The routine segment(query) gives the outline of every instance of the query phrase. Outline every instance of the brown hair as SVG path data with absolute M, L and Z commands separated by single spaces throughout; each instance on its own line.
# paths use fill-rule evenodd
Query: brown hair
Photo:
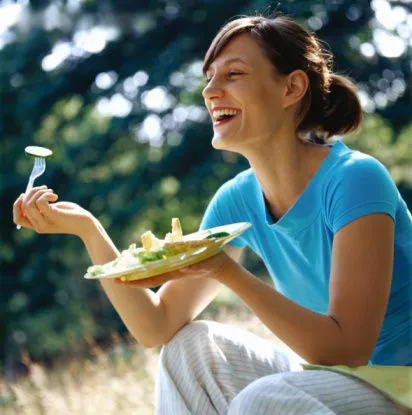
M 362 111 L 356 87 L 349 78 L 332 72 L 333 56 L 322 47 L 322 42 L 312 33 L 307 30 L 300 24 L 284 16 L 269 18 L 258 16 L 256 17 L 242 17 L 231 21 L 222 27 L 212 42 L 205 56 L 203 68 L 204 74 L 213 61 L 233 38 L 243 33 L 249 33 L 262 48 L 266 56 L 272 63 L 277 73 L 285 76 L 298 69 L 305 71 L 309 79 L 309 87 L 303 100 L 300 114 L 301 120 L 297 128 L 300 137 L 321 143 L 333 135 L 349 133 L 358 129 L 362 120 Z

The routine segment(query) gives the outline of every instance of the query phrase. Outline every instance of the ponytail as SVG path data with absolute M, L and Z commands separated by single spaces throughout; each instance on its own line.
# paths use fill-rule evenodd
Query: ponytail
M 329 94 L 327 94 L 324 101 L 325 105 L 323 111 L 323 119 L 320 127 L 328 137 L 335 135 L 341 135 L 352 132 L 358 129 L 363 119 L 362 110 L 356 87 L 350 79 L 340 75 L 332 74 L 330 78 Z

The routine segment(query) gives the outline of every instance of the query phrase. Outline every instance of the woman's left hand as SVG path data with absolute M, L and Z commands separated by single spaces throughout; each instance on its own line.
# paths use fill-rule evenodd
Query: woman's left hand
M 123 281 L 119 278 L 113 279 L 113 282 L 120 285 L 132 287 L 147 288 L 153 288 L 161 285 L 168 281 L 184 278 L 197 278 L 201 277 L 212 278 L 220 281 L 225 279 L 223 278 L 230 276 L 234 269 L 240 265 L 224 252 L 223 252 L 196 264 L 192 265 L 173 271 L 161 274 L 153 277 L 131 281 Z

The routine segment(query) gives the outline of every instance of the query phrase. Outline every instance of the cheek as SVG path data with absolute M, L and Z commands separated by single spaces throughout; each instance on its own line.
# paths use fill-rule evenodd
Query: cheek
M 244 128 L 248 129 L 249 125 L 255 131 L 258 129 L 266 130 L 276 124 L 281 112 L 279 92 L 272 85 L 265 83 L 258 83 L 255 79 L 239 87 L 233 95 L 234 98 L 241 103 L 244 111 L 242 123 Z
M 254 107 L 254 113 L 255 117 L 265 124 L 272 124 L 281 116 L 282 112 L 279 96 L 273 91 L 266 89 L 262 88 L 257 92 L 255 102 L 257 103 Z

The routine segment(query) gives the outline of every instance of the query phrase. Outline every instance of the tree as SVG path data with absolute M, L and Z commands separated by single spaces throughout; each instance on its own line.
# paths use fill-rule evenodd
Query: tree
M 62 199 L 74 201 L 92 211 L 109 230 L 118 248 L 125 248 L 148 228 L 163 235 L 169 229 L 171 216 L 180 216 L 185 232 L 195 231 L 210 197 L 219 185 L 246 166 L 246 161 L 233 154 L 213 152 L 210 143 L 211 129 L 202 102 L 201 59 L 218 28 L 231 17 L 239 14 L 272 11 L 265 1 L 138 1 L 89 0 L 84 2 L 32 1 L 23 8 L 18 20 L 0 35 L 0 95 L 2 104 L 0 112 L 1 234 L 0 261 L 1 267 L 0 338 L 10 362 L 19 357 L 11 352 L 25 346 L 34 357 L 44 358 L 68 351 L 69 339 L 81 340 L 84 332 L 103 339 L 109 329 L 124 330 L 97 284 L 83 280 L 82 276 L 90 263 L 79 241 L 70 237 L 38 235 L 26 230 L 15 231 L 11 216 L 12 203 L 25 187 L 32 161 L 23 154 L 25 146 L 34 144 L 53 148 L 54 154 L 41 181 L 56 190 Z M 324 39 L 336 56 L 336 69 L 351 76 L 358 82 L 368 116 L 362 133 L 349 137 L 350 142 L 383 160 L 397 179 L 406 200 L 411 200 L 411 178 L 407 168 L 410 159 L 411 71 L 408 45 L 404 51 L 407 18 L 411 17 L 408 2 L 386 3 L 399 21 L 394 28 L 382 26 L 378 9 L 373 10 L 368 1 L 323 1 L 283 1 L 278 10 L 302 22 Z M 397 51 L 382 50 L 383 39 L 401 39 Z

